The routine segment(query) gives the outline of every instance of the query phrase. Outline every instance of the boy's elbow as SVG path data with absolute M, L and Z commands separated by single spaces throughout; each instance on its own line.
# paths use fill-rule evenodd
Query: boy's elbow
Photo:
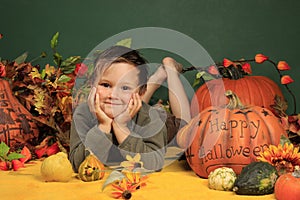
M 144 166 L 144 168 L 148 170 L 159 171 L 163 168 L 164 164 L 164 158 L 163 154 L 159 153 L 158 155 L 154 155 L 148 154 L 144 155 L 142 159 Z

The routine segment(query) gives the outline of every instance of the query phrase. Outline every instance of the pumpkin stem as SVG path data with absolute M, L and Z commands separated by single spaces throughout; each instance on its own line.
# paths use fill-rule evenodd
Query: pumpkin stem
M 240 100 L 237 95 L 230 90 L 227 90 L 225 93 L 225 95 L 228 99 L 229 97 L 229 102 L 226 107 L 231 110 L 236 109 L 244 109 L 245 107 Z
M 300 178 L 300 168 L 297 164 L 297 166 L 295 166 L 294 171 L 292 174 L 294 177 L 299 178 Z

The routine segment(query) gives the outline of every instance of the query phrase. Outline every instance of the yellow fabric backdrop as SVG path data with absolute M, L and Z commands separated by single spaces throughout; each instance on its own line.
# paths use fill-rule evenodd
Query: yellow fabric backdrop
M 92 182 L 83 182 L 76 178 L 76 173 L 70 181 L 66 183 L 54 182 L 44 182 L 40 174 L 41 161 L 32 161 L 32 163 L 24 165 L 27 166 L 16 171 L 0 171 L 0 189 L 1 199 L 10 200 L 95 200 L 100 200 L 111 199 L 110 194 L 111 191 L 108 186 L 103 192 L 101 190 L 104 180 Z M 251 199 L 255 200 L 260 199 L 275 199 L 273 194 L 261 196 L 241 196 L 229 191 L 217 191 L 209 189 L 207 185 L 207 179 L 202 179 L 195 175 L 195 173 L 187 167 L 187 163 L 184 161 L 175 161 L 161 171 L 149 175 L 149 179 L 147 181 L 147 186 L 133 193 L 132 199 L 135 200 L 168 200 L 176 200 L 223 199 L 228 199 L 232 200 L 237 199 Z M 108 176 L 107 172 L 104 179 Z

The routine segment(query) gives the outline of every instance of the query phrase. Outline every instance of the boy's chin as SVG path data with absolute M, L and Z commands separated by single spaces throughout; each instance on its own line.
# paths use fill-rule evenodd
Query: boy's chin
M 106 115 L 110 118 L 112 119 L 118 116 L 119 115 L 124 111 L 122 110 L 118 111 L 111 112 L 113 111 L 106 112 Z

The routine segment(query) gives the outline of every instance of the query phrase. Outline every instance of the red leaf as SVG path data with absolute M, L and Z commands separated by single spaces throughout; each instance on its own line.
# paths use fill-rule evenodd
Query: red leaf
M 20 158 L 19 160 L 23 163 L 24 163 L 31 159 L 32 157 L 30 150 L 25 146 L 24 146 L 21 152 L 21 154 L 25 156 L 24 158 Z
M 46 152 L 47 156 L 50 156 L 59 152 L 60 150 L 57 142 L 55 142 L 55 143 L 51 145 L 51 146 L 47 148 Z
M 284 84 L 289 84 L 295 81 L 288 75 L 285 75 L 281 77 L 281 84 L 286 85 Z
M 11 163 L 12 161 L 12 166 L 14 171 L 17 171 L 19 168 L 24 167 L 24 163 L 23 163 L 19 160 L 12 160 Z
M 5 77 L 6 75 L 6 71 L 5 66 L 1 61 L 0 64 L 0 77 Z
M 47 146 L 44 146 L 35 150 L 35 153 L 39 159 L 40 158 L 42 157 L 46 154 L 47 148 Z

